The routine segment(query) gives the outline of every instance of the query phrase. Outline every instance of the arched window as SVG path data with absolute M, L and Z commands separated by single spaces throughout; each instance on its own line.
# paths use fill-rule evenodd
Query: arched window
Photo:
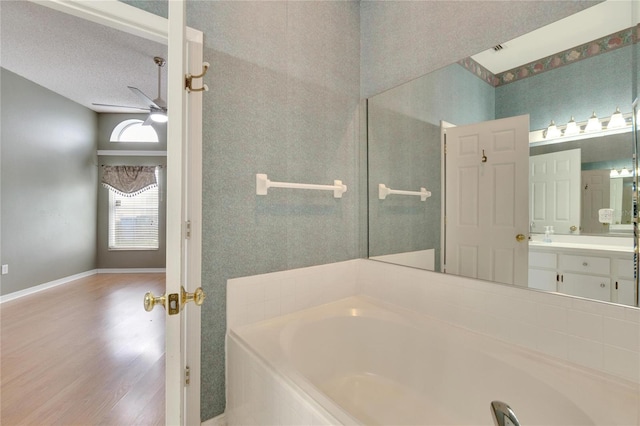
M 143 121 L 138 119 L 129 119 L 123 121 L 116 126 L 113 131 L 110 138 L 110 142 L 159 142 L 158 135 L 155 130 L 151 125 L 143 126 Z

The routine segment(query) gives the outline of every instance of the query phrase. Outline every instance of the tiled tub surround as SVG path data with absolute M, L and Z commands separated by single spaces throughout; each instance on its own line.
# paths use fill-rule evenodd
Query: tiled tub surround
M 271 318 L 354 295 L 363 295 L 411 312 L 499 340 L 494 345 L 517 346 L 516 350 L 535 358 L 546 359 L 550 363 L 566 363 L 575 371 L 583 370 L 589 377 L 602 377 L 588 387 L 593 390 L 605 389 L 610 376 L 629 387 L 638 398 L 640 310 L 570 297 L 517 289 L 476 280 L 434 273 L 366 260 L 356 260 L 346 262 L 231 280 L 228 284 L 228 325 L 232 328 Z M 228 338 L 228 417 L 232 424 L 242 406 L 249 409 L 257 407 L 246 400 L 238 406 L 238 392 L 247 397 L 248 388 L 256 389 L 251 377 L 259 377 L 261 390 L 272 401 L 275 390 L 265 385 L 265 380 L 279 385 L 279 390 L 296 388 L 289 379 L 273 376 L 275 371 L 254 353 L 236 357 L 239 343 Z M 287 411 L 291 407 L 276 412 L 305 417 L 321 424 L 336 423 L 322 408 L 303 394 L 285 400 L 303 399 L 305 404 L 294 405 L 298 411 Z M 274 418 L 257 415 L 261 422 L 286 424 L 281 417 Z M 237 360 L 253 358 L 257 361 L 240 367 Z M 638 422 L 638 400 L 635 404 L 632 425 Z M 606 398 L 601 405 L 606 406 L 613 400 Z M 314 409 L 305 410 L 310 403 Z M 245 387 L 238 388 L 244 379 Z

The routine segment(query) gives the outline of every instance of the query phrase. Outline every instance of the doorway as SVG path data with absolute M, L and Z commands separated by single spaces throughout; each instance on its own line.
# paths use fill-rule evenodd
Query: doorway
M 168 40 L 166 20 L 162 18 L 149 18 L 147 13 L 116 1 L 108 2 L 66 3 L 53 2 L 44 4 L 67 13 L 102 24 L 106 22 L 109 27 L 113 26 L 130 34 L 147 36 L 153 40 Z M 183 224 L 182 220 L 169 222 L 166 233 L 174 235 L 172 246 L 177 249 L 178 255 L 166 257 L 171 258 L 181 258 L 181 246 L 184 244 L 179 241 Z M 199 243 L 200 234 L 199 217 L 194 216 L 192 220 L 194 224 L 191 229 L 191 243 L 186 245 L 191 245 Z M 197 203 L 201 197 L 201 191 L 196 188 L 189 195 L 189 211 L 198 212 L 198 207 Z M 195 126 L 190 120 L 186 127 L 191 130 L 190 135 L 192 141 L 196 141 L 200 136 L 201 131 L 198 127 L 202 122 L 197 122 Z M 191 250 L 189 260 L 186 264 L 186 269 L 192 272 L 192 265 L 198 265 L 199 259 L 197 250 Z M 169 155 L 170 169 L 176 170 L 182 170 L 182 161 L 190 161 L 181 157 L 176 160 Z M 175 187 L 177 182 L 179 187 L 185 177 L 175 174 L 172 178 L 170 173 L 168 188 Z M 192 381 L 197 382 L 199 394 L 199 356 L 197 362 L 191 364 L 192 375 L 198 379 Z M 194 167 L 189 170 L 191 180 L 198 181 L 201 175 L 198 167 Z M 186 193 L 184 199 L 174 196 L 174 204 L 173 208 L 183 209 L 186 197 Z M 172 144 L 174 153 L 180 151 L 183 143 L 181 138 L 175 138 Z M 199 313 L 190 317 L 197 320 L 198 327 L 189 328 L 190 332 L 196 333 L 199 342 Z M 191 107 L 191 116 L 197 116 L 201 109 L 201 105 L 197 108 L 193 108 L 193 104 L 197 106 L 197 102 L 188 102 Z M 197 143 L 188 147 L 190 153 L 197 153 L 200 147 Z M 199 65 L 202 66 L 202 37 L 201 32 L 199 37 L 200 61 Z M 178 69 L 174 67 L 173 76 L 173 81 L 179 81 L 180 72 L 176 73 Z M 173 337 L 180 341 L 182 329 Z M 141 292 L 138 299 L 141 306 L 144 292 Z M 194 31 L 187 30 L 187 34 L 193 35 Z M 162 20 L 164 24 L 158 25 L 158 20 Z M 184 68 L 184 64 L 179 64 L 178 68 Z M 193 335 L 187 336 L 187 343 Z M 180 384 L 179 394 L 183 392 Z M 129 9 L 123 13 L 123 8 Z M 192 276 L 199 276 L 195 272 Z M 185 287 L 190 283 L 185 282 Z M 177 161 L 178 167 L 175 167 Z

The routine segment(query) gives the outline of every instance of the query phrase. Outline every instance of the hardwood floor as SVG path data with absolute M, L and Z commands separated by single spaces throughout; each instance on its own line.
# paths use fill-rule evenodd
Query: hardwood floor
M 0 402 L 0 424 L 4 426 L 25 425 L 164 425 L 164 312 L 160 307 L 147 314 L 143 307 L 143 295 L 149 290 L 158 295 L 164 292 L 164 274 L 99 274 L 0 305 Z

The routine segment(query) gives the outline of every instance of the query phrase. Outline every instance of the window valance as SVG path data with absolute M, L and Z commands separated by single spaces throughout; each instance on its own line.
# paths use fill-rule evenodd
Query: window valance
M 156 166 L 103 166 L 102 184 L 107 188 L 123 196 L 132 197 L 141 193 L 149 189 L 157 186 L 156 173 Z

